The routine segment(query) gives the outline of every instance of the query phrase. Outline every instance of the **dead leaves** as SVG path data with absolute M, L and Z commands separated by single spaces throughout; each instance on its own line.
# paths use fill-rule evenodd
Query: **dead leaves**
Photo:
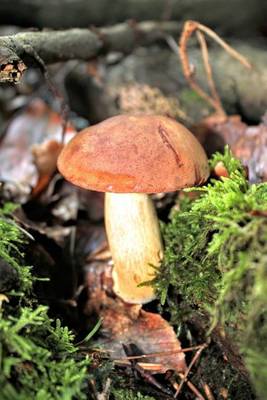
M 46 186 L 55 170 L 57 157 L 62 145 L 62 128 L 63 122 L 61 117 L 53 111 L 40 99 L 36 99 L 28 105 L 24 111 L 15 116 L 9 125 L 5 135 L 0 145 L 0 179 L 4 184 L 5 193 L 10 192 L 10 197 L 23 203 L 30 199 L 32 191 L 37 195 Z M 69 140 L 76 132 L 70 124 L 68 124 L 65 136 L 65 142 Z
M 250 126 L 241 121 L 241 119 L 238 115 L 224 118 L 214 115 L 204 120 L 194 129 L 197 136 L 209 153 L 223 149 L 224 145 L 228 144 L 230 147 L 234 155 L 241 160 L 244 165 L 248 170 L 248 174 L 250 182 L 256 182 L 267 181 L 267 123 L 262 123 L 256 126 Z
M 186 369 L 185 356 L 182 351 L 180 343 L 172 327 L 159 315 L 142 310 L 140 305 L 129 305 L 117 300 L 107 299 L 104 309 L 100 313 L 102 320 L 102 332 L 105 338 L 99 342 L 109 353 L 111 358 L 119 363 L 126 364 L 131 362 L 125 353 L 125 346 L 130 345 L 135 349 L 135 353 L 130 356 L 138 356 L 136 361 L 140 367 L 153 373 L 164 373 L 168 370 L 172 370 L 178 372 L 184 372 Z

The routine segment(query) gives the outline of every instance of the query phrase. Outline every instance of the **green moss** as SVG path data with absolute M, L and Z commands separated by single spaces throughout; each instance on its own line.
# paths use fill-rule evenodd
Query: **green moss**
M 216 154 L 211 162 L 212 167 L 217 161 L 222 161 L 228 170 L 230 178 L 214 179 L 204 187 L 197 189 L 201 196 L 195 200 L 186 199 L 181 202 L 179 211 L 172 212 L 170 223 L 163 227 L 166 250 L 160 273 L 155 283 L 159 295 L 163 304 L 167 299 L 170 304 L 179 297 L 179 312 L 172 312 L 172 320 L 197 312 L 210 312 L 210 330 L 219 322 L 226 327 L 228 332 L 232 332 L 242 351 L 259 394 L 267 393 L 267 371 L 266 367 L 267 349 L 267 218 L 265 213 L 267 209 L 267 183 L 250 185 L 238 160 L 233 158 L 227 148 L 224 155 Z
M 22 293 L 27 293 L 30 291 L 34 279 L 31 274 L 30 271 L 31 268 L 27 266 L 21 265 L 20 260 L 22 259 L 23 255 L 20 250 L 21 244 L 25 241 L 25 237 L 22 230 L 16 225 L 11 217 L 11 213 L 15 210 L 16 206 L 8 202 L 2 209 L 0 207 L 0 257 L 11 265 L 18 273 L 20 281 L 20 289 Z
M 0 257 L 18 272 L 19 285 L 7 293 L 0 293 L 4 302 L 0 306 L 0 398 L 4 400 L 24 400 L 34 398 L 41 400 L 58 399 L 87 398 L 85 391 L 87 379 L 87 368 L 89 364 L 89 359 L 79 355 L 78 349 L 73 344 L 74 336 L 66 327 L 62 327 L 59 320 L 54 321 L 49 318 L 47 312 L 47 307 L 40 305 L 34 297 L 32 291 L 32 285 L 34 278 L 31 274 L 30 268 L 22 265 L 23 256 L 20 250 L 21 246 L 25 240 L 25 236 L 22 230 L 15 224 L 10 215 L 13 207 L 7 204 L 0 212 Z

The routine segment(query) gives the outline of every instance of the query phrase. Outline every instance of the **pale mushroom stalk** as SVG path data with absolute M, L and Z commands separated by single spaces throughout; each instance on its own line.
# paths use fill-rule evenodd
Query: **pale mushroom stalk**
M 159 265 L 163 254 L 163 248 L 157 215 L 152 201 L 148 194 L 141 193 L 106 193 L 105 198 L 105 219 L 106 231 L 114 265 L 113 269 L 114 291 L 117 295 L 123 298 L 125 302 L 134 303 L 147 303 L 155 298 L 154 292 L 152 286 L 138 286 L 142 283 L 153 279 L 156 273 L 156 269 Z

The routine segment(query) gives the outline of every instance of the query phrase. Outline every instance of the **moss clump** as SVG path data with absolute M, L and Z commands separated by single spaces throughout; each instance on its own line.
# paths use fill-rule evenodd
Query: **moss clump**
M 240 346 L 259 395 L 263 397 L 267 390 L 267 245 L 267 183 L 249 185 L 239 160 L 234 159 L 227 148 L 224 155 L 216 154 L 211 162 L 211 166 L 222 160 L 229 173 L 229 178 L 213 179 L 205 186 L 198 189 L 200 197 L 195 200 L 186 199 L 181 202 L 179 211 L 172 212 L 170 223 L 163 227 L 166 249 L 160 273 L 155 284 L 162 303 L 167 300 L 171 303 L 174 298 L 179 298 L 179 312 L 172 312 L 173 320 L 197 312 L 210 313 L 210 330 L 219 322 L 231 333 Z
M 78 350 L 73 343 L 74 336 L 66 327 L 62 327 L 59 320 L 53 321 L 48 317 L 47 307 L 40 305 L 34 297 L 31 288 L 34 279 L 31 274 L 30 268 L 22 265 L 22 256 L 20 248 L 25 239 L 23 232 L 13 221 L 10 216 L 13 207 L 7 204 L 0 212 L 0 256 L 2 260 L 17 271 L 18 281 L 15 288 L 11 288 L 8 292 L 0 294 L 0 330 L 0 398 L 4 400 L 24 400 L 34 398 L 41 400 L 58 399 L 87 398 L 84 391 L 86 387 L 87 369 L 90 361 L 85 357 L 79 357 Z

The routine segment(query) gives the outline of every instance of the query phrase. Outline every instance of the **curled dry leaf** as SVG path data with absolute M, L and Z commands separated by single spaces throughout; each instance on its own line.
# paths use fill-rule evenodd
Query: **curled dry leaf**
M 213 153 L 214 151 L 223 150 L 223 147 L 227 144 L 229 145 L 234 155 L 241 160 L 244 165 L 248 168 L 249 180 L 252 182 L 267 181 L 267 126 L 264 122 L 256 126 L 249 126 L 243 122 L 241 120 L 239 116 L 223 117 L 215 115 L 205 119 L 194 129 L 197 136 L 209 154 Z
M 0 179 L 4 184 L 4 189 L 10 190 L 10 197 L 18 201 L 25 202 L 29 199 L 32 189 L 36 187 L 40 179 L 38 167 L 44 170 L 55 168 L 56 157 L 58 153 L 61 142 L 62 126 L 63 122 L 61 117 L 47 106 L 41 99 L 35 99 L 19 114 L 17 114 L 11 122 L 0 145 L 0 163 L 1 167 L 0 174 Z M 65 143 L 74 136 L 75 132 L 72 126 L 68 125 L 65 136 Z M 34 163 L 34 157 L 32 153 L 32 145 L 34 150 L 38 166 Z M 48 166 L 49 162 L 52 165 Z
M 125 303 L 118 299 L 114 300 L 106 297 L 105 305 L 101 312 L 102 322 L 102 332 L 105 337 L 98 342 L 109 352 L 110 356 L 113 360 L 121 361 L 124 365 L 127 360 L 126 355 L 123 349 L 123 345 L 134 345 L 133 347 L 137 349 L 137 356 L 142 355 L 151 355 L 151 356 L 141 357 L 136 360 L 139 365 L 153 373 L 164 373 L 168 370 L 173 370 L 177 372 L 184 372 L 186 369 L 185 357 L 180 344 L 172 327 L 159 315 L 142 310 L 140 305 L 130 305 Z

